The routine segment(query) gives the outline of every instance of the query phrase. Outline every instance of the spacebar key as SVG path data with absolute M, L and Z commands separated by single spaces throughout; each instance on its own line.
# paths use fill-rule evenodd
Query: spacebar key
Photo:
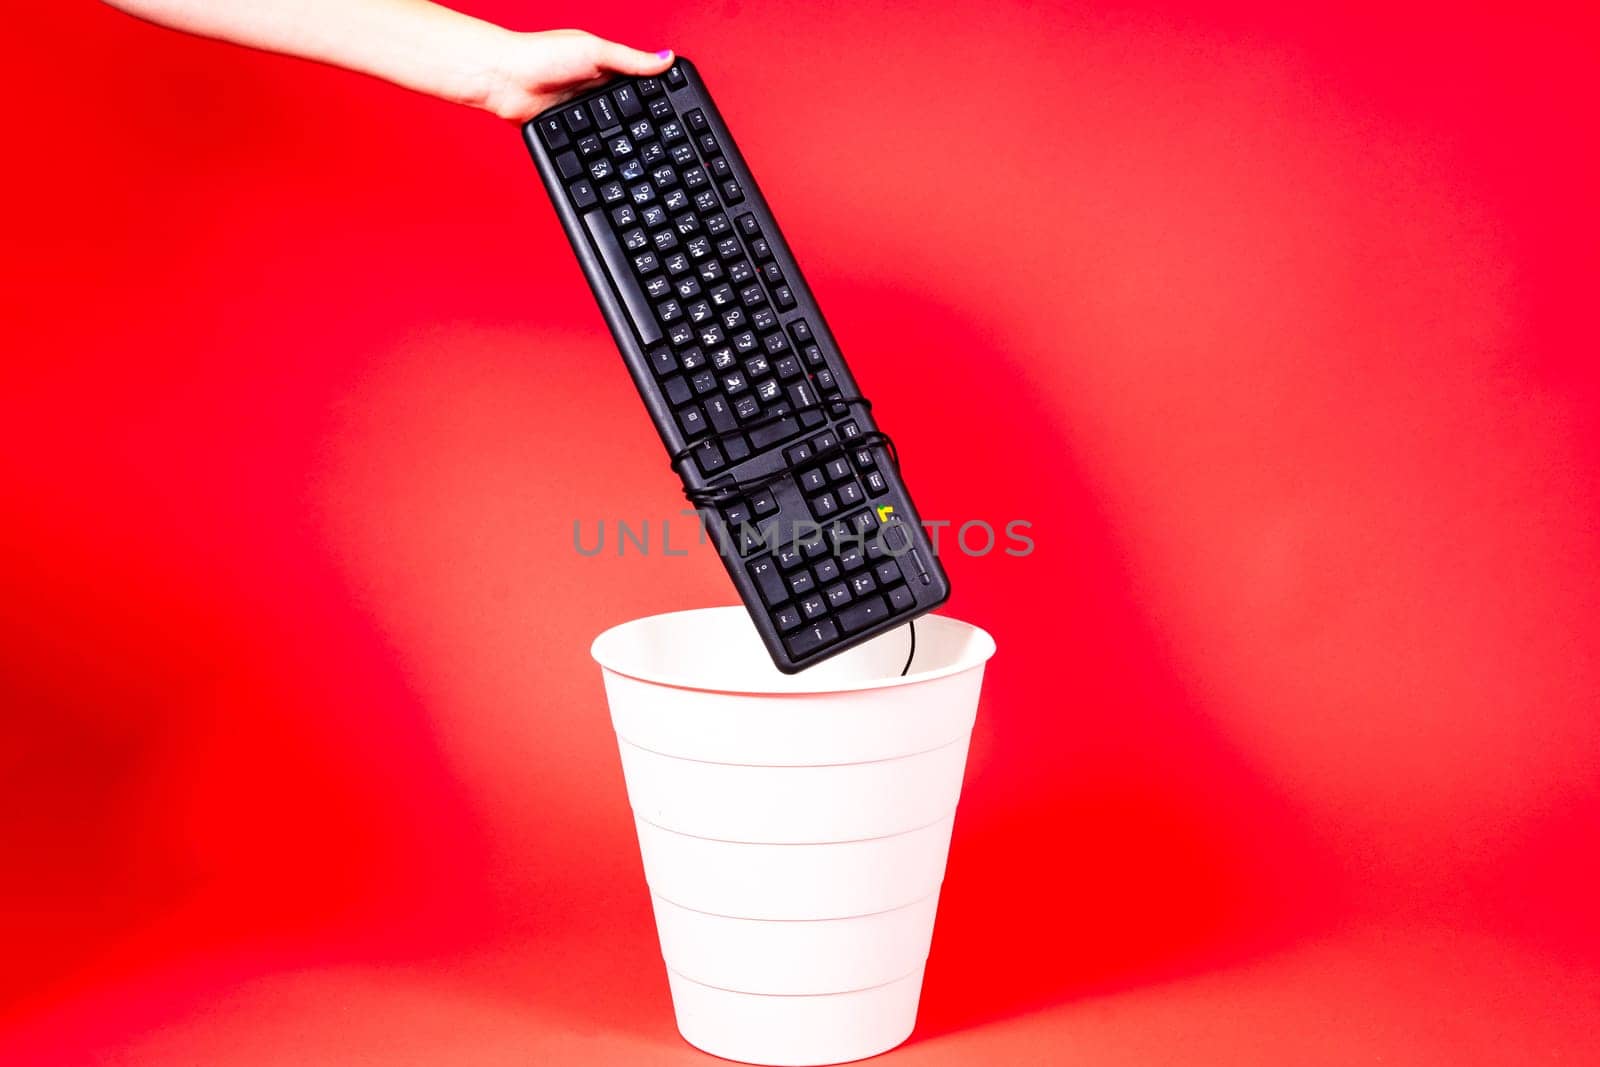
M 584 222 L 605 264 L 613 285 L 619 294 L 643 344 L 648 345 L 658 341 L 662 335 L 650 308 L 635 280 L 630 265 L 606 221 L 603 209 L 596 209 L 584 214 Z

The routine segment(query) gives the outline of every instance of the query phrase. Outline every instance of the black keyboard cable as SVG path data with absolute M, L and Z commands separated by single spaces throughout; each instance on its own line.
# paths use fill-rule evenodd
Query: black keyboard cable
M 685 487 L 684 496 L 694 507 L 715 509 L 767 488 L 794 472 L 786 466 L 769 474 L 749 479 L 716 481 L 699 489 Z M 873 429 L 847 441 L 839 441 L 832 447 L 812 457 L 812 461 L 821 463 L 856 448 L 880 446 L 898 471 L 900 466 L 898 452 L 890 435 Z M 716 434 L 683 447 L 671 454 L 670 466 L 681 475 L 680 465 L 692 457 L 694 451 L 708 443 L 716 444 L 797 414 L 789 412 L 771 412 L 741 428 Z M 868 412 L 872 402 L 864 397 L 836 397 L 829 399 L 828 404 L 841 404 Z M 909 673 L 916 651 L 915 619 L 908 621 L 910 645 L 905 664 L 899 675 L 903 677 Z

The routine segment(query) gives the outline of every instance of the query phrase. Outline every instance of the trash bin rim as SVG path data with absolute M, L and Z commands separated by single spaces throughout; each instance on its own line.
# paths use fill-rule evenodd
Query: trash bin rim
M 727 613 L 745 615 L 746 609 L 739 604 L 679 610 L 631 619 L 603 630 L 591 643 L 590 655 L 605 671 L 648 684 L 672 688 L 757 697 L 777 697 L 810 696 L 879 690 L 930 682 L 980 668 L 995 654 L 996 644 L 991 635 L 980 627 L 942 614 L 926 614 L 915 619 L 918 626 L 957 627 L 968 631 L 975 639 L 965 655 L 957 662 L 927 670 L 914 670 L 908 674 L 825 685 L 808 681 L 809 671 L 787 676 L 773 671 L 770 685 L 731 687 L 696 679 L 673 670 L 644 671 L 636 664 L 621 664 L 613 647 L 630 628 L 658 624 L 660 620 Z M 919 649 L 926 634 L 919 634 Z

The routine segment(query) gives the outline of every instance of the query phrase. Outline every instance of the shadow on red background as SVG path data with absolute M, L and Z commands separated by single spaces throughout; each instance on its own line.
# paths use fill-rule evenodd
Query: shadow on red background
M 1563 17 L 1298 16 L 1277 11 L 817 6 L 746 5 L 588 25 L 693 56 L 724 106 L 931 516 L 1033 521 L 1033 556 L 950 557 L 958 613 L 997 635 L 927 981 L 918 1054 L 1112 994 L 1250 966 L 1350 926 L 1445 928 L 1595 975 L 1596 589 L 1594 219 L 1593 28 Z M 577 558 L 572 521 L 676 515 L 674 484 L 511 129 L 344 74 L 176 37 L 86 6 L 27 10 L 4 48 L 16 162 L 8 172 L 0 581 L 0 941 L 0 986 L 19 1059 L 91 1058 L 121 1048 L 148 1062 L 271 1060 L 291 1017 L 323 1060 L 381 1058 L 395 1040 L 484 1063 L 498 1055 L 634 1062 L 677 1053 L 619 774 L 587 639 L 617 619 L 730 597 L 714 559 Z M 1312 1010 L 1259 1023 L 1285 1038 L 1332 1026 L 1331 1058 L 1361 1025 Z M 1531 1016 L 1553 1011 L 1554 985 L 1470 991 Z M 499 9 L 525 26 L 583 21 L 577 8 Z M 826 136 L 791 137 L 805 115 L 829 117 Z M 750 45 L 783 25 L 784 61 Z M 1457 1063 L 1493 1049 L 1439 1037 Z M 1578 1017 L 1541 1047 L 1585 1041 Z

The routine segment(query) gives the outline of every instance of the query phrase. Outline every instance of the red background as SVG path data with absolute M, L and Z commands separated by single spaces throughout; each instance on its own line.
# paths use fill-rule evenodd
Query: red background
M 1304 13 L 1269 7 L 729 3 L 589 15 L 589 5 L 475 4 L 523 28 L 575 24 L 696 59 L 757 172 L 930 517 L 1034 522 L 1031 557 L 945 555 L 957 594 L 948 609 L 997 635 L 916 1035 L 900 1062 L 1484 1063 L 1592 1061 L 1599 999 L 1600 592 L 1595 27 L 1558 10 Z M 7 103 L 0 401 L 0 1060 L 17 1063 L 702 1062 L 677 1040 L 589 637 L 616 620 L 731 598 L 713 555 L 578 558 L 570 548 L 573 519 L 670 517 L 680 498 L 513 127 L 359 77 L 165 33 L 91 4 L 28 4 L 10 13 L 0 68 Z

